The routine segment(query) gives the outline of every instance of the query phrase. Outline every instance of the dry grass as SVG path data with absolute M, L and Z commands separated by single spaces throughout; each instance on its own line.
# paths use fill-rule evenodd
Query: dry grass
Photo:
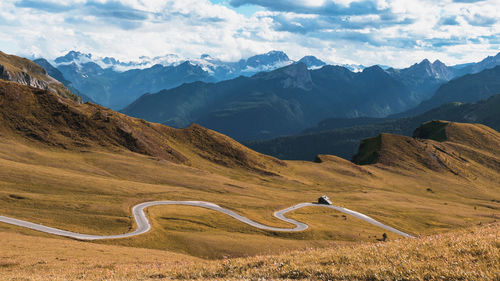
M 130 208 L 140 202 L 156 200 L 201 200 L 213 202 L 262 223 L 274 226 L 288 226 L 273 217 L 273 212 L 297 203 L 314 201 L 323 194 L 329 195 L 336 204 L 367 214 L 384 223 L 411 234 L 432 234 L 494 221 L 500 217 L 500 175 L 498 171 L 500 160 L 500 133 L 478 126 L 452 125 L 453 141 L 440 143 L 430 140 L 412 140 L 402 137 L 383 136 L 382 151 L 392 156 L 392 161 L 366 166 L 359 166 L 333 156 L 322 156 L 322 163 L 282 161 L 251 151 L 229 138 L 198 126 L 180 130 L 131 118 L 95 105 L 77 104 L 46 91 L 36 90 L 14 83 L 0 82 L 0 214 L 77 232 L 93 234 L 115 234 L 128 232 L 135 227 L 130 217 Z M 129 239 L 94 242 L 105 244 L 174 251 L 204 258 L 239 257 L 315 247 L 329 246 L 356 241 L 376 241 L 384 231 L 350 217 L 346 220 L 331 210 L 303 209 L 289 215 L 311 225 L 311 229 L 298 233 L 278 233 L 256 230 L 226 216 L 197 208 L 158 207 L 148 210 L 154 227 L 150 233 Z M 0 224 L 0 230 L 46 236 L 42 234 Z M 432 170 L 427 163 L 433 163 L 442 168 Z M 481 147 L 475 141 L 474 136 L 481 136 Z M 460 142 L 458 136 L 465 133 L 466 138 Z
M 326 280 L 500 280 L 500 249 L 499 224 L 441 235 L 427 237 L 411 240 L 406 239 L 385 243 L 376 243 L 362 244 L 332 249 L 319 249 L 307 251 L 303 251 L 268 257 L 256 257 L 221 261 L 202 268 L 196 266 L 184 268 L 180 271 L 174 273 L 176 278 L 194 279 L 198 278 L 245 279 L 303 279 Z
M 199 260 L 192 257 L 155 250 L 132 249 L 125 247 L 100 245 L 75 241 L 34 237 L 11 233 L 0 232 L 3 241 L 10 241 L 0 245 L 0 280 L 168 280 L 172 279 L 227 280 L 291 280 L 295 279 L 316 280 L 500 280 L 500 224 L 493 224 L 440 235 L 375 243 L 359 243 L 320 249 L 311 249 L 285 253 L 277 255 L 210 261 Z
M 93 234 L 115 234 L 128 232 L 135 227 L 130 217 L 130 208 L 140 202 L 156 200 L 201 200 L 213 202 L 256 221 L 274 226 L 288 226 L 272 216 L 274 211 L 329 194 L 334 203 L 366 214 L 410 234 L 425 235 L 454 231 L 460 228 L 492 223 L 500 218 L 500 134 L 484 126 L 455 124 L 445 126 L 447 141 L 421 140 L 383 134 L 377 147 L 377 165 L 359 166 L 333 156 L 320 156 L 321 162 L 281 161 L 252 151 L 225 136 L 198 126 L 179 130 L 129 117 L 95 105 L 79 104 L 46 91 L 34 89 L 10 82 L 0 81 L 0 214 L 71 231 Z M 451 280 L 498 279 L 498 225 L 418 239 L 377 243 L 384 231 L 361 221 L 332 211 L 309 208 L 293 212 L 289 216 L 308 223 L 312 228 L 300 233 L 279 233 L 257 230 L 221 214 L 194 207 L 163 206 L 147 210 L 154 228 L 150 232 L 133 238 L 82 243 L 0 223 L 0 280 L 142 280 L 171 278 L 268 279 L 426 280 L 432 279 Z M 226 259 L 206 262 L 192 256 L 210 259 Z M 389 233 L 390 240 L 399 238 Z

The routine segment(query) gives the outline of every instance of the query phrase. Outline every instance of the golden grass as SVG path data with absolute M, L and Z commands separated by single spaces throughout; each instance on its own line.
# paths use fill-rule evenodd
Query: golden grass
M 387 135 L 382 137 L 381 151 L 392 157 L 389 162 L 366 166 L 360 166 L 333 156 L 321 156 L 322 162 L 282 161 L 252 151 L 225 136 L 198 126 L 176 129 L 131 118 L 96 105 L 77 104 L 46 91 L 36 90 L 14 83 L 0 82 L 0 214 L 71 231 L 93 234 L 116 234 L 128 232 L 135 227 L 130 215 L 131 207 L 141 202 L 156 200 L 201 200 L 215 203 L 261 223 L 276 226 L 289 225 L 272 217 L 273 212 L 298 203 L 314 201 L 323 194 L 329 195 L 334 203 L 363 213 L 410 234 L 433 234 L 483 223 L 490 223 L 500 218 L 500 172 L 500 133 L 480 126 L 454 124 L 449 135 L 456 141 L 444 142 L 412 139 Z M 148 210 L 154 227 L 150 233 L 128 239 L 93 242 L 143 248 L 169 250 L 205 258 L 238 257 L 314 247 L 330 246 L 338 241 L 376 241 L 385 231 L 350 217 L 346 220 L 333 210 L 303 209 L 289 215 L 311 225 L 311 229 L 298 233 L 278 233 L 256 230 L 226 216 L 197 208 L 159 207 Z M 46 236 L 0 224 L 0 230 Z M 481 136 L 482 147 L 477 145 L 473 136 Z M 462 134 L 466 136 L 462 141 L 456 140 Z
M 92 243 L 29 236 L 8 232 L 0 232 L 1 240 L 10 242 L 0 244 L 0 280 L 169 280 L 173 279 L 226 280 L 384 280 L 500 280 L 500 224 L 496 224 L 478 226 L 458 231 L 413 239 L 404 239 L 374 243 L 362 242 L 326 248 L 317 248 L 291 252 L 287 251 L 277 255 L 256 256 L 247 258 L 227 259 L 207 261 L 169 252 L 117 246 L 100 245 Z
M 276 171 L 281 177 L 264 175 L 230 167 L 205 165 L 200 159 L 195 167 L 161 161 L 156 158 L 124 151 L 111 152 L 92 148 L 83 153 L 41 146 L 35 147 L 30 142 L 4 139 L 0 141 L 0 214 L 77 232 L 97 234 L 114 234 L 127 232 L 134 228 L 130 215 L 131 207 L 140 202 L 155 200 L 202 200 L 216 203 L 262 223 L 277 226 L 288 226 L 271 215 L 275 211 L 302 202 L 313 201 L 322 194 L 329 194 L 336 204 L 367 214 L 387 224 L 412 234 L 431 234 L 480 223 L 489 223 L 499 219 L 498 187 L 494 182 L 498 177 L 491 180 L 478 179 L 473 187 L 467 179 L 430 171 L 424 178 L 419 171 L 394 171 L 375 166 L 357 166 L 337 158 L 332 158 L 320 164 L 305 162 L 287 162 L 286 166 L 277 165 Z M 146 234 L 128 239 L 95 242 L 100 243 L 169 250 L 205 258 L 233 257 L 274 253 L 287 249 L 291 250 L 333 245 L 336 241 L 376 241 L 385 231 L 348 216 L 346 220 L 334 211 L 315 208 L 299 210 L 289 215 L 311 225 L 309 230 L 299 233 L 276 233 L 257 230 L 221 214 L 198 208 L 173 206 L 169 207 L 155 207 L 148 210 L 154 229 Z M 0 230 L 19 231 L 4 224 L 0 224 Z M 41 235 L 30 231 L 30 235 Z

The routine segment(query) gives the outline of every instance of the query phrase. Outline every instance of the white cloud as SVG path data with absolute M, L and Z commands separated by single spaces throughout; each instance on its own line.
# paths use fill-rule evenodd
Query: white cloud
M 9 53 L 42 56 L 53 58 L 71 50 L 77 50 L 103 56 L 113 56 L 122 60 L 131 60 L 143 55 L 152 57 L 172 53 L 185 57 L 197 57 L 205 53 L 226 60 L 234 60 L 275 49 L 286 51 L 294 59 L 311 54 L 330 62 L 406 66 L 425 58 L 440 59 L 449 64 L 478 60 L 487 55 L 495 54 L 499 49 L 500 17 L 496 11 L 499 0 L 487 0 L 474 3 L 454 2 L 450 0 L 435 1 L 425 0 L 362 0 L 368 6 L 359 5 L 360 0 L 303 0 L 299 1 L 281 0 L 236 0 L 240 4 L 250 3 L 273 7 L 268 11 L 261 11 L 248 18 L 221 4 L 214 4 L 207 0 L 69 0 L 63 2 L 54 0 L 1 0 L 0 8 L 0 49 Z

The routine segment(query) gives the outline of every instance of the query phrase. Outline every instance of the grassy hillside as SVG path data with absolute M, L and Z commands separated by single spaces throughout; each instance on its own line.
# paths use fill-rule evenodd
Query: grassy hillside
M 498 280 L 500 276 L 500 242 L 499 237 L 500 225 L 496 224 L 472 227 L 464 230 L 414 239 L 393 240 L 389 237 L 389 242 L 365 243 L 357 243 L 350 245 L 337 245 L 331 248 L 287 252 L 277 255 L 208 261 L 164 251 L 139 249 L 132 251 L 127 247 L 111 246 L 31 236 L 0 231 L 0 237 L 10 242 L 0 244 L 0 270 L 2 277 L 11 280 L 165 280 L 177 279 L 184 280 L 256 280 L 260 279 L 271 280 L 389 280 Z M 19 255 L 20 250 L 26 254 Z
M 359 166 L 334 156 L 319 156 L 318 162 L 282 161 L 257 153 L 218 133 L 196 126 L 185 129 L 175 129 L 129 117 L 95 105 L 76 103 L 50 92 L 27 87 L 16 83 L 0 82 L 0 214 L 72 231 L 94 234 L 115 234 L 127 232 L 135 227 L 129 213 L 131 207 L 140 202 L 156 200 L 201 200 L 213 202 L 259 222 L 274 226 L 288 226 L 272 217 L 273 212 L 297 203 L 314 201 L 325 193 L 337 204 L 366 214 L 386 224 L 415 235 L 432 234 L 481 223 L 489 223 L 497 219 L 500 206 L 499 190 L 500 134 L 483 126 L 453 123 L 447 127 L 447 140 L 443 142 L 406 138 L 394 138 L 394 148 L 388 147 L 381 152 L 393 155 L 416 155 L 412 158 L 396 158 L 391 162 L 381 162 L 373 165 Z M 257 230 L 217 213 L 192 207 L 165 206 L 148 209 L 154 230 L 146 234 L 129 239 L 102 241 L 95 243 L 168 250 L 205 258 L 235 257 L 279 252 L 287 250 L 329 246 L 360 241 L 376 241 L 384 231 L 376 227 L 334 211 L 312 208 L 295 211 L 290 216 L 308 223 L 312 228 L 301 233 L 279 233 Z M 0 231 L 12 233 L 20 232 L 35 236 L 48 236 L 0 223 Z M 416 157 L 420 152 L 439 168 L 443 162 L 447 168 L 437 169 Z M 406 147 L 407 141 L 414 142 L 421 150 Z

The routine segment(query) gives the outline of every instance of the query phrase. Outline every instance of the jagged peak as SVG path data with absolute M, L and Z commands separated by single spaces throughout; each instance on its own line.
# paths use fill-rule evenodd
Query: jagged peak
M 308 68 L 317 68 L 325 66 L 326 64 L 325 62 L 321 60 L 314 56 L 310 55 L 309 56 L 305 56 L 298 61 L 306 64 Z
M 380 72 L 386 72 L 378 65 L 372 65 L 374 66 L 367 67 L 363 69 L 362 73 Z
M 257 74 L 252 77 L 255 79 L 262 79 L 266 80 L 279 79 L 281 83 L 284 88 L 300 88 L 307 91 L 311 90 L 312 86 L 312 79 L 308 68 L 306 64 L 301 62 L 299 62 L 275 70 L 270 72 L 262 72 Z
M 83 58 L 88 59 L 88 60 L 92 59 L 92 54 L 89 53 L 87 54 L 77 51 L 70 50 L 66 55 L 56 58 L 55 61 L 57 63 L 66 63 Z
M 424 59 L 419 63 L 417 64 L 422 65 L 431 65 L 431 62 L 426 58 Z
M 442 62 L 438 59 L 436 60 L 431 64 L 434 66 L 441 66 L 439 67 L 443 66 L 446 66 L 446 64 Z

